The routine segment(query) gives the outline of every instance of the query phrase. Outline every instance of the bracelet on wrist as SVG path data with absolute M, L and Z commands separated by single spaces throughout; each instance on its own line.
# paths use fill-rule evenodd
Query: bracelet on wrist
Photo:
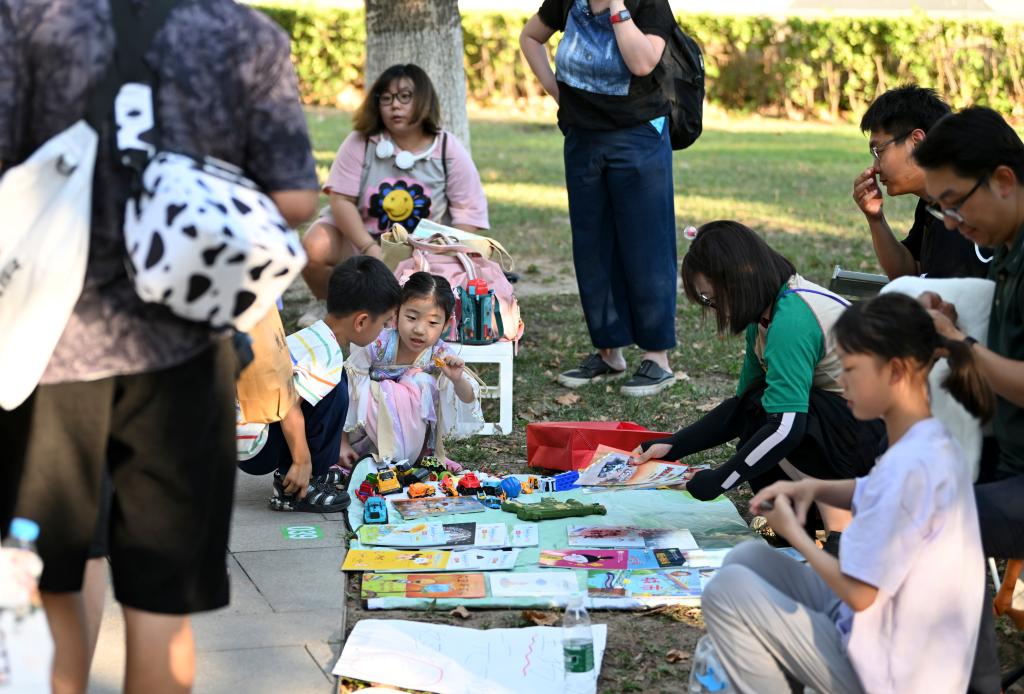
M 968 335 L 961 341 L 970 349 L 976 344 L 978 343 L 978 340 Z

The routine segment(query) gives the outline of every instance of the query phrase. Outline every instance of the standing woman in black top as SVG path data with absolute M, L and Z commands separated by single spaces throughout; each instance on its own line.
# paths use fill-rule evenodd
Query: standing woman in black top
M 559 374 L 559 382 L 570 388 L 625 375 L 626 363 L 621 349 L 635 343 L 645 352 L 640 367 L 620 388 L 625 395 L 642 396 L 660 392 L 675 382 L 666 351 L 675 346 L 676 251 L 671 149 L 668 118 L 669 106 L 658 85 L 663 71 L 659 63 L 675 22 L 666 0 L 544 0 L 538 12 L 528 21 L 519 38 L 522 52 L 546 91 L 559 103 L 558 123 L 565 136 L 564 155 L 575 268 L 583 310 L 595 351 L 578 368 Z M 564 31 L 553 73 L 544 45 L 556 31 Z

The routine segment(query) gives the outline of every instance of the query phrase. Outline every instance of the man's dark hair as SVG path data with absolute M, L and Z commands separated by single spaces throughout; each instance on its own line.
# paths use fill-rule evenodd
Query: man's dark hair
M 702 226 L 683 259 L 682 276 L 685 293 L 690 300 L 703 306 L 705 314 L 710 307 L 705 304 L 695 286 L 694 279 L 697 274 L 703 275 L 713 287 L 717 328 L 719 332 L 738 334 L 760 319 L 761 315 L 773 304 L 781 287 L 796 271 L 791 262 L 773 249 L 757 234 L 746 226 L 734 221 L 713 221 Z
M 959 177 L 977 179 L 990 174 L 999 166 L 1004 165 L 1012 169 L 1020 183 L 1024 184 L 1024 144 L 1016 132 L 996 111 L 982 107 L 971 107 L 941 119 L 913 153 L 916 161 L 923 169 L 934 169 L 950 166 Z
M 383 262 L 370 256 L 354 256 L 334 268 L 329 278 L 327 297 L 327 312 L 333 316 L 342 317 L 358 312 L 365 311 L 375 317 L 394 310 L 399 305 L 401 298 L 401 287 L 393 274 Z
M 941 98 L 935 90 L 914 85 L 903 85 L 884 93 L 871 104 L 863 116 L 860 125 L 862 132 L 869 133 L 879 129 L 895 137 L 908 135 L 914 130 L 919 129 L 927 133 L 938 121 L 951 112 L 949 105 Z

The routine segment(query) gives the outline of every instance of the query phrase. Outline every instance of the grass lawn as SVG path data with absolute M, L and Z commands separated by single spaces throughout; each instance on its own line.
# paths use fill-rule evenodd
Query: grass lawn
M 744 347 L 739 338 L 719 338 L 696 307 L 680 302 L 677 322 L 678 348 L 670 355 L 680 381 L 671 389 L 651 399 L 622 398 L 613 388 L 597 385 L 569 392 L 554 381 L 555 374 L 578 363 L 591 349 L 572 281 L 570 234 L 561 155 L 561 136 L 549 111 L 536 114 L 483 112 L 471 115 L 473 154 L 483 180 L 490 207 L 492 234 L 510 250 L 523 274 L 521 302 L 526 331 L 515 367 L 515 424 L 511 436 L 474 438 L 449 445 L 450 456 L 475 468 L 501 472 L 526 470 L 525 427 L 532 420 L 631 420 L 657 430 L 675 431 L 732 392 Z M 711 114 L 697 145 L 675 155 L 677 228 L 723 218 L 736 219 L 760 231 L 811 280 L 826 285 L 834 265 L 879 272 L 864 219 L 851 198 L 852 181 L 870 162 L 866 138 L 851 125 L 798 124 L 752 118 L 729 119 Z M 664 653 L 673 648 L 691 650 L 703 630 L 698 610 L 669 610 L 650 615 L 599 613 L 594 618 L 611 626 L 600 691 L 678 692 L 688 672 L 687 662 L 667 664 Z M 321 181 L 351 126 L 347 113 L 311 109 L 309 119 Z M 479 627 L 523 625 L 519 612 L 489 611 L 462 620 L 442 614 L 386 612 L 371 616 L 429 620 Z M 894 229 L 909 229 L 915 200 L 886 200 L 887 214 Z M 1005 666 L 1021 660 L 1021 638 L 1001 623 Z M 308 296 L 298 286 L 290 293 L 285 318 L 292 328 Z M 358 604 L 358 585 L 354 580 L 349 589 L 349 627 L 366 614 Z M 729 456 L 728 446 L 697 456 L 700 461 L 719 462 Z M 679 234 L 679 255 L 685 253 L 687 241 Z M 639 356 L 634 350 L 627 357 L 635 368 Z M 741 502 L 744 491 L 729 496 Z

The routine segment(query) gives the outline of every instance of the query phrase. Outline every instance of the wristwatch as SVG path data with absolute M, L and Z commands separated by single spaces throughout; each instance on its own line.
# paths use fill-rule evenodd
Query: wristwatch
M 629 11 L 625 9 L 611 15 L 610 20 L 612 25 L 630 20 L 631 20 L 631 15 Z

